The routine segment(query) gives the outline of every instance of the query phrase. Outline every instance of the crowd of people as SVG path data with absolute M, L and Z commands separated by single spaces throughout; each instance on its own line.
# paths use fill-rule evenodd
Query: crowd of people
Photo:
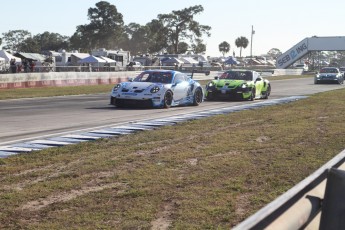
M 34 72 L 35 68 L 35 62 L 32 60 L 23 59 L 21 63 L 17 63 L 15 58 L 14 60 L 14 58 L 10 60 L 10 67 L 11 73 L 15 73 L 26 72 L 24 73 L 30 72 Z

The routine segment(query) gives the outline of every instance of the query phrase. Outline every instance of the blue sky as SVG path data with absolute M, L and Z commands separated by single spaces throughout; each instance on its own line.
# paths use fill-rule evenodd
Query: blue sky
M 226 40 L 231 46 L 230 56 L 234 52 L 239 56 L 239 50 L 235 45 L 236 38 L 243 36 L 251 40 L 251 29 L 253 24 L 255 32 L 253 37 L 252 50 L 253 55 L 258 55 L 266 53 L 272 48 L 277 48 L 284 52 L 306 37 L 317 36 L 345 36 L 345 28 L 344 24 L 345 14 L 345 0 L 285 0 L 260 0 L 183 0 L 168 1 L 156 0 L 108 0 L 107 2 L 116 6 L 118 11 L 123 14 L 125 25 L 134 22 L 143 25 L 156 18 L 158 14 L 170 12 L 199 4 L 204 7 L 204 12 L 194 17 L 202 24 L 212 26 L 211 37 L 205 37 L 204 41 L 207 45 L 206 54 L 212 56 L 221 56 L 217 45 Z M 47 31 L 69 36 L 75 32 L 76 26 L 89 23 L 87 16 L 87 10 L 101 0 L 34 0 L 28 1 L 18 0 L 14 1 L 1 1 L 1 12 L 0 35 L 11 30 L 27 30 L 33 35 Z M 250 55 L 250 43 L 247 48 L 242 51 L 242 56 Z

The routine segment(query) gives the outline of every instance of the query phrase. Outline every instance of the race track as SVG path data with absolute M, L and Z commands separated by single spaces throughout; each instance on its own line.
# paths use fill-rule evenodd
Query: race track
M 98 94 L 94 95 L 85 95 L 27 99 L 10 100 L 0 101 L 0 146 L 22 141 L 34 140 L 34 139 L 59 135 L 81 130 L 95 129 L 95 127 L 102 127 L 136 121 L 159 118 L 175 115 L 232 106 L 249 103 L 258 103 L 260 99 L 253 102 L 246 101 L 242 102 L 206 101 L 199 106 L 176 107 L 168 109 L 119 109 L 113 106 L 109 105 L 109 94 Z M 335 89 L 344 88 L 344 85 L 332 84 L 313 85 L 313 78 L 302 78 L 300 79 L 271 81 L 272 88 L 272 92 L 269 100 L 291 96 L 302 96 Z

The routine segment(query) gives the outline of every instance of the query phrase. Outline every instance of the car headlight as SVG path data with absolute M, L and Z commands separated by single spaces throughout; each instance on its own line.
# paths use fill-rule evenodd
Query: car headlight
M 153 86 L 155 87 L 151 88 L 150 92 L 152 93 L 156 93 L 161 89 L 157 86 Z
M 248 87 L 247 86 L 246 84 L 242 84 L 241 87 L 242 88 L 244 89 Z
M 213 87 L 214 86 L 213 82 L 209 82 L 208 85 L 208 87 Z
M 118 84 L 113 87 L 113 91 L 117 91 L 120 87 L 121 89 L 121 84 Z

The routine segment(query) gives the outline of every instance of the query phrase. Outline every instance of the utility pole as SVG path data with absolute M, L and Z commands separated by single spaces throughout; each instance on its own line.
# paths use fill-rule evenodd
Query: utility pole
M 251 35 L 251 43 L 250 41 L 251 45 L 250 52 L 250 57 L 252 57 L 252 50 L 253 36 L 255 33 L 254 29 L 253 31 L 253 26 L 252 24 Z

